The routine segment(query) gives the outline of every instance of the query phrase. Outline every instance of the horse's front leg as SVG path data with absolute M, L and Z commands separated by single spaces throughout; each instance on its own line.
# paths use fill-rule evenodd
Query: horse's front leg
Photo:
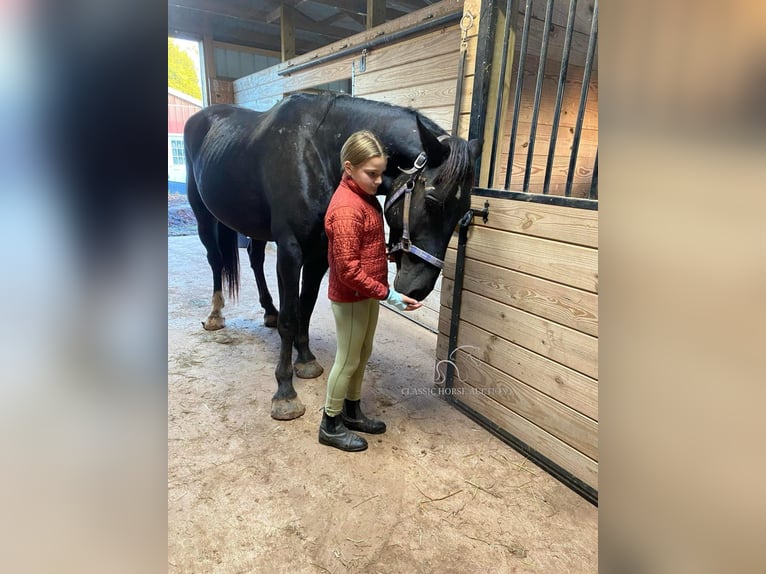
M 298 356 L 295 362 L 295 374 L 301 378 L 315 378 L 323 374 L 323 368 L 317 361 L 309 346 L 309 324 L 314 309 L 322 279 L 328 267 L 326 251 L 321 249 L 304 260 L 300 298 L 299 330 L 295 339 L 295 346 Z
M 278 388 L 272 399 L 271 417 L 280 420 L 290 420 L 302 416 L 305 412 L 305 407 L 298 397 L 293 385 L 292 348 L 294 341 L 299 329 L 299 280 L 301 264 L 301 254 L 298 246 L 285 241 L 278 246 L 277 253 L 277 267 L 280 298 L 280 307 L 278 319 L 278 329 L 281 339 L 281 345 L 279 359 L 275 372 Z

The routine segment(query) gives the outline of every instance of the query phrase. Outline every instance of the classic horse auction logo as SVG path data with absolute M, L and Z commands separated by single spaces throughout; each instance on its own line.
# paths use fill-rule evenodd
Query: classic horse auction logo
M 449 358 L 440 360 L 435 363 L 434 370 L 434 383 L 437 385 L 442 385 L 446 383 L 446 375 L 447 365 L 451 365 L 454 370 L 455 376 L 459 382 L 466 384 L 468 382 L 462 378 L 458 367 L 454 360 L 455 353 L 459 350 L 466 349 L 472 349 L 476 351 L 480 351 L 479 347 L 471 345 L 457 346 L 449 355 Z M 478 359 L 469 352 L 465 351 L 466 356 L 475 364 L 478 365 L 479 363 Z M 444 368 L 443 372 L 440 367 Z

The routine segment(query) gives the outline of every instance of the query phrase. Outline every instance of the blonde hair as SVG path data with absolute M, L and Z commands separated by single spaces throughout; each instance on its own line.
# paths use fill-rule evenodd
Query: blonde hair
M 366 130 L 354 132 L 347 140 L 342 147 L 340 157 L 342 170 L 347 160 L 353 166 L 358 166 L 370 159 L 374 157 L 380 157 L 387 160 L 388 158 L 384 147 L 378 138 L 371 132 Z

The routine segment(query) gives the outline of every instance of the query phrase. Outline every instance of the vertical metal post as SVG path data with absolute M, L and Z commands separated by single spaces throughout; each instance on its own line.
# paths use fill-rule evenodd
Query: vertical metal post
M 459 325 L 463 287 L 463 279 L 465 267 L 465 253 L 468 235 L 468 229 L 473 216 L 472 211 L 468 211 L 460 222 L 453 290 L 452 305 L 450 324 L 447 359 L 450 359 L 447 364 L 445 379 L 445 389 L 452 389 L 454 385 L 454 379 L 455 369 L 452 360 L 454 352 L 457 347 L 457 343 L 459 331 Z M 448 392 L 447 397 L 451 403 L 454 399 L 454 395 Z
M 518 128 L 518 117 L 520 108 L 521 96 L 523 85 L 523 76 L 525 68 L 526 58 L 529 36 L 529 29 L 531 18 L 532 0 L 526 0 L 523 28 L 521 41 L 519 62 L 517 68 L 517 75 L 514 102 L 514 107 L 511 132 L 504 187 L 507 191 L 510 188 L 515 145 Z
M 494 0 L 483 0 L 481 6 L 477 44 L 477 49 L 472 100 L 471 105 L 471 118 L 469 126 L 469 139 L 477 139 L 483 141 L 484 137 L 487 111 L 487 103 L 491 78 L 491 71 L 495 34 L 496 20 L 496 5 Z M 481 156 L 476 161 L 475 171 L 477 183 L 481 170 Z
M 501 128 L 500 120 L 504 103 L 504 87 L 511 32 L 516 19 L 516 14 L 512 13 L 513 4 L 513 0 L 507 0 L 505 14 L 505 28 L 504 30 L 500 73 L 497 91 L 496 102 L 495 123 L 491 150 L 488 183 L 488 187 L 493 187 L 496 164 L 495 160 L 498 146 Z
M 568 17 L 560 71 L 557 90 L 548 156 L 545 171 L 543 190 L 543 194 L 549 194 L 550 183 L 553 167 L 561 109 L 567 74 L 571 46 L 574 26 L 575 15 L 577 4 L 577 0 L 570 0 Z
M 569 165 L 568 169 L 565 194 L 567 197 L 571 196 L 571 191 L 579 146 L 583 120 L 589 87 L 589 83 L 592 69 L 597 38 L 598 26 L 598 0 L 595 0 L 592 19 L 589 42 L 587 52 L 577 119 Z
M 594 161 L 594 165 L 593 172 L 589 194 L 589 199 L 598 200 L 598 150 Z
M 528 193 L 531 173 L 531 169 L 534 158 L 534 151 L 541 96 L 544 77 L 544 73 L 550 34 L 552 14 L 552 9 L 554 0 L 547 0 L 543 34 L 537 75 L 532 118 L 523 185 L 523 191 Z

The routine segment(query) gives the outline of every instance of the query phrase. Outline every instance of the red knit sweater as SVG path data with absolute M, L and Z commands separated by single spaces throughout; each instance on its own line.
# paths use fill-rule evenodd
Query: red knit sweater
M 325 216 L 325 229 L 328 239 L 329 282 L 328 295 L 329 299 L 336 302 L 353 302 L 371 298 L 381 300 L 386 298 L 388 293 L 387 260 L 382 212 L 377 200 L 363 191 L 351 178 L 344 174 L 342 180 L 332 198 Z

